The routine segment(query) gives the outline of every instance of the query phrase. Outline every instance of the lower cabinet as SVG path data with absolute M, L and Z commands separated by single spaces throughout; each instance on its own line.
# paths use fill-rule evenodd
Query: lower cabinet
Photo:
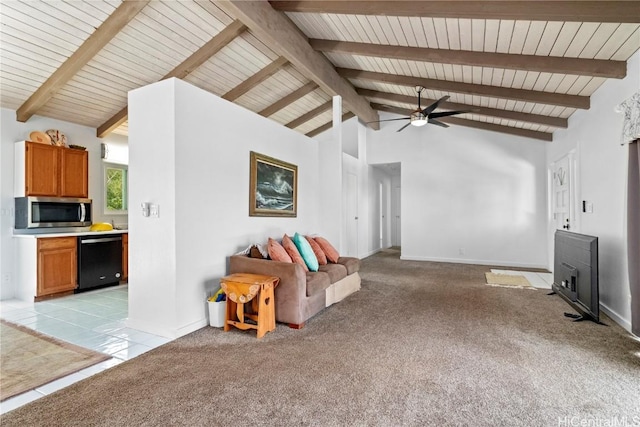
M 123 233 L 122 236 L 122 276 L 123 274 L 122 280 L 126 281 L 127 279 L 128 281 L 128 233 Z
M 56 238 L 37 238 L 37 282 L 36 297 L 44 296 L 62 292 L 73 291 L 77 285 L 77 242 L 76 237 L 60 237 Z

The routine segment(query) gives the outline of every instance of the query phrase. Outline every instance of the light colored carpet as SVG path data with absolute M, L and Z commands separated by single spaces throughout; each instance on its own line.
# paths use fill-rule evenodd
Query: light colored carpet
M 310 319 L 304 328 L 296 331 L 278 323 L 277 329 L 258 341 L 254 332 L 206 327 L 1 416 L 2 427 L 23 426 L 405 426 L 556 426 L 604 420 L 640 417 L 640 343 L 606 318 L 607 327 L 590 322 L 572 322 L 562 314 L 571 308 L 559 297 L 540 292 L 517 292 L 512 289 L 485 286 L 485 266 L 400 260 L 398 251 L 386 251 L 362 261 L 362 289 Z
M 65 376 L 110 358 L 110 356 L 70 344 L 42 334 L 25 327 L 1 320 L 0 325 L 1 342 L 0 361 L 0 401 L 16 395 L 28 391 Z
M 493 286 L 501 286 L 515 288 L 527 288 L 534 289 L 529 282 L 524 276 L 520 275 L 516 275 L 498 274 L 490 272 L 485 272 L 486 281 L 488 285 Z

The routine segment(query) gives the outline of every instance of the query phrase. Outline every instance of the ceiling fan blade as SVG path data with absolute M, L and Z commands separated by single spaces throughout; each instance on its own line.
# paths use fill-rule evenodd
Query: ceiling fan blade
M 426 117 L 427 116 L 436 109 L 441 102 L 445 101 L 451 97 L 447 96 L 444 96 L 427 107 L 423 110 L 422 111 L 422 115 L 423 113 Z
M 366 124 L 373 123 L 377 123 L 391 121 L 404 120 L 408 120 L 411 118 L 409 117 L 401 117 L 403 118 L 388 119 L 376 121 L 370 122 L 366 122 Z
M 399 132 L 403 130 L 412 123 L 410 122 L 408 123 L 396 131 Z
M 431 119 L 428 119 L 428 123 L 432 124 L 446 128 L 447 128 L 450 126 L 446 124 L 437 120 L 433 119 L 429 118 Z
M 429 118 L 437 118 L 450 116 L 454 115 L 468 113 L 472 111 L 465 111 L 459 110 L 461 111 L 453 111 L 441 112 L 433 113 L 429 114 Z

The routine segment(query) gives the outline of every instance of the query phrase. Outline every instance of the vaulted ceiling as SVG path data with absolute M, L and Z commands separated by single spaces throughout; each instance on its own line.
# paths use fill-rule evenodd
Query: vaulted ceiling
M 377 130 L 378 110 L 406 115 L 417 107 L 416 86 L 424 86 L 422 105 L 445 96 L 450 97 L 439 110 L 471 110 L 465 114 L 442 120 L 451 124 L 551 141 L 554 130 L 568 127 L 568 118 L 578 109 L 589 109 L 591 95 L 607 79 L 619 79 L 640 70 L 628 70 L 626 62 L 640 47 L 640 1 L 627 1 L 203 1 L 35 0 L 25 1 L 3 0 L 0 6 L 0 106 L 16 110 L 18 121 L 27 121 L 36 114 L 97 128 L 98 137 L 112 132 L 127 134 L 127 91 L 170 77 L 177 77 L 311 137 L 331 126 L 331 96 L 343 96 L 344 120 L 355 115 Z

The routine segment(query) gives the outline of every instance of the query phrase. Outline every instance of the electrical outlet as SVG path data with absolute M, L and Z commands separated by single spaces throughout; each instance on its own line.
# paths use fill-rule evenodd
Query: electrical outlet
M 150 216 L 152 217 L 159 218 L 159 205 L 157 204 L 151 204 L 150 207 Z
M 465 248 L 459 248 L 459 255 L 465 255 Z
M 2 282 L 6 284 L 11 283 L 12 279 L 12 273 L 6 273 L 2 275 Z

